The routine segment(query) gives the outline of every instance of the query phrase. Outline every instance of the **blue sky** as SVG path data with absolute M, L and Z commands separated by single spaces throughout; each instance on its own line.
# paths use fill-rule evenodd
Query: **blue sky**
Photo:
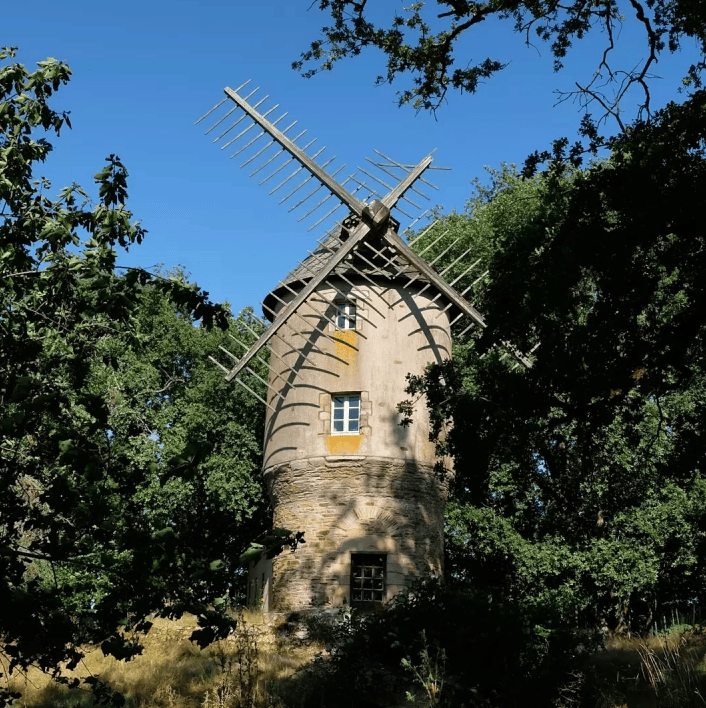
M 183 265 L 215 301 L 229 300 L 236 312 L 249 304 L 257 308 L 269 289 L 301 260 L 320 234 L 309 232 L 253 179 L 194 126 L 194 121 L 221 98 L 223 86 L 237 87 L 248 78 L 266 94 L 341 161 L 355 168 L 376 148 L 402 162 L 416 163 L 434 148 L 435 163 L 452 169 L 432 174 L 440 189 L 434 200 L 446 210 L 461 210 L 471 193 L 470 181 L 504 162 L 521 164 L 529 152 L 547 147 L 554 137 L 574 135 L 581 114 L 571 102 L 556 106 L 555 89 L 570 89 L 578 76 L 588 81 L 600 50 L 596 41 L 585 41 L 566 63 L 566 70 L 555 75 L 547 46 L 528 47 L 508 27 L 488 22 L 462 46 L 467 61 L 491 56 L 509 62 L 508 68 L 473 95 L 451 95 L 436 117 L 396 107 L 395 86 L 375 86 L 375 77 L 384 70 L 380 54 L 370 53 L 342 63 L 334 71 L 306 80 L 289 68 L 327 20 L 309 0 L 263 0 L 259 2 L 127 0 L 115 4 L 80 0 L 36 0 L 4 6 L 2 44 L 20 46 L 19 61 L 30 65 L 51 55 L 70 64 L 74 74 L 70 85 L 62 89 L 52 105 L 70 111 L 74 130 L 63 132 L 43 173 L 53 181 L 53 192 L 74 181 L 88 188 L 108 153 L 118 154 L 129 170 L 130 208 L 149 233 L 144 244 L 131 250 L 120 262 L 145 267 Z M 674 97 L 680 69 L 666 59 L 657 66 L 653 100 L 655 107 Z M 627 57 L 641 58 L 646 51 L 626 27 L 619 42 Z M 392 13 L 403 4 L 394 0 L 379 0 L 380 11 Z

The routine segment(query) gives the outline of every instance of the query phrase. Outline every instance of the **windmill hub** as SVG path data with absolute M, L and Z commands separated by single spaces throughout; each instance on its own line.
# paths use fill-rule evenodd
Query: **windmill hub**
M 381 229 L 387 222 L 390 216 L 390 210 L 380 200 L 376 200 L 365 206 L 362 212 L 362 217 L 373 230 Z

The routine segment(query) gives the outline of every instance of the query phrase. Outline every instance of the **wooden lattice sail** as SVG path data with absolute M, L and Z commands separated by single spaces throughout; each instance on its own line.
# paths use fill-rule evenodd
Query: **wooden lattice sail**
M 484 317 L 464 298 L 471 286 L 460 292 L 453 287 L 477 265 L 477 261 L 447 284 L 443 275 L 469 254 L 465 252 L 440 273 L 415 252 L 399 234 L 399 216 L 412 220 L 405 231 L 409 231 L 423 215 L 418 200 L 430 201 L 423 188 L 437 188 L 423 176 L 433 163 L 431 154 L 415 166 L 403 165 L 376 150 L 377 159 L 368 159 L 368 167 L 349 175 L 339 183 L 337 178 L 346 165 L 334 166 L 336 157 L 324 159 L 325 148 L 315 148 L 316 139 L 305 139 L 306 131 L 295 132 L 296 120 L 283 128 L 278 127 L 288 115 L 284 113 L 270 122 L 267 118 L 276 111 L 279 104 L 259 112 L 268 95 L 252 105 L 248 102 L 259 89 L 242 96 L 238 92 L 246 87 L 247 83 L 235 90 L 224 88 L 226 97 L 199 119 L 197 124 L 221 109 L 222 113 L 208 129 L 206 135 L 218 131 L 212 142 L 222 144 L 220 149 L 234 148 L 230 158 L 243 155 L 241 167 L 252 166 L 250 176 L 259 175 L 259 185 L 273 184 L 269 194 L 282 194 L 278 203 L 287 205 L 290 211 L 300 211 L 299 221 L 311 219 L 310 231 L 343 211 L 347 216 L 328 230 L 313 254 L 295 268 L 296 281 L 305 284 L 291 300 L 282 298 L 283 293 L 292 291 L 292 275 L 284 279 L 269 295 L 283 305 L 275 317 L 273 308 L 266 308 L 265 314 L 272 323 L 243 356 L 231 353 L 236 365 L 227 369 L 227 380 L 235 380 L 268 405 L 255 391 L 264 382 L 249 380 L 258 376 L 248 365 L 264 347 L 270 346 L 288 323 L 304 316 L 311 293 L 324 286 L 342 296 L 333 281 L 341 278 L 342 271 L 354 272 L 363 278 L 397 278 L 408 273 L 409 286 L 420 280 L 456 311 L 455 322 L 465 317 L 471 325 L 485 326 Z M 442 230 L 434 244 L 448 237 L 442 253 L 450 252 L 456 241 Z M 529 367 L 529 361 L 510 347 L 511 355 Z

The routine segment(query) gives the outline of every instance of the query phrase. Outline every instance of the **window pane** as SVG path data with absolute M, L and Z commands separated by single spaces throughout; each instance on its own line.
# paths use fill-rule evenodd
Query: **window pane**
M 356 323 L 356 310 L 355 306 L 351 304 L 347 307 L 348 320 L 347 327 L 350 329 L 355 329 Z
M 351 568 L 350 595 L 352 604 L 363 605 L 374 603 L 382 603 L 385 599 L 385 584 L 386 554 L 367 554 L 351 553 Z
M 349 395 L 344 395 L 332 396 L 331 432 L 335 434 L 359 434 L 360 427 L 361 405 L 361 399 L 360 394 L 353 394 Z
M 337 303 L 336 306 L 337 310 L 335 320 L 337 329 L 355 329 L 356 323 L 356 306 L 352 303 Z

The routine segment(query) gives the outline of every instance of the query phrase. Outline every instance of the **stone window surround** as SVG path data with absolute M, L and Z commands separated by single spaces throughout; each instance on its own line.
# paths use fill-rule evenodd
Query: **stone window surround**
M 328 436 L 332 434 L 332 400 L 333 396 L 360 394 L 360 402 L 359 435 L 364 435 L 368 436 L 372 434 L 372 428 L 370 424 L 370 419 L 372 416 L 372 404 L 368 391 L 362 391 L 358 392 L 354 391 L 329 392 L 319 394 L 319 417 L 320 423 L 319 436 Z M 355 435 L 354 433 L 345 433 L 350 436 Z

